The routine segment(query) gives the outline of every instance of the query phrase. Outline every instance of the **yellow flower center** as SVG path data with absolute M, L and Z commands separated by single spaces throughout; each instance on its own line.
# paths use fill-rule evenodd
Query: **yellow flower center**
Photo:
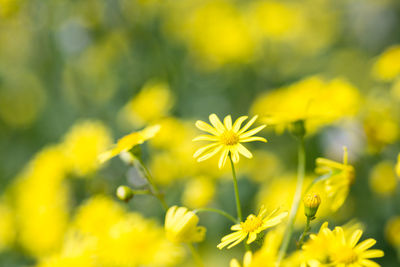
M 249 215 L 244 223 L 242 221 L 241 226 L 243 231 L 248 233 L 256 230 L 260 227 L 262 226 L 263 222 L 260 218 L 252 214 L 253 215 Z
M 239 137 L 236 133 L 231 130 L 229 131 L 225 131 L 225 132 L 221 134 L 220 139 L 221 143 L 223 143 L 225 145 L 230 146 L 235 145 L 239 143 Z
M 337 263 L 351 264 L 354 263 L 358 261 L 358 256 L 354 251 L 352 248 L 343 248 L 339 250 L 336 256 L 336 259 Z

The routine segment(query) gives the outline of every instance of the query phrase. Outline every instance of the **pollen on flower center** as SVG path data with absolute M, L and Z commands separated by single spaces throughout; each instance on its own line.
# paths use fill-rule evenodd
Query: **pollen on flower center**
M 231 130 L 230 131 L 226 131 L 220 135 L 220 141 L 225 145 L 226 145 L 230 146 L 235 145 L 239 143 L 239 137 L 236 133 Z
M 254 215 L 249 215 L 244 223 L 241 223 L 242 230 L 249 233 L 250 232 L 252 232 L 256 230 L 260 227 L 262 226 L 263 222 L 260 218 Z

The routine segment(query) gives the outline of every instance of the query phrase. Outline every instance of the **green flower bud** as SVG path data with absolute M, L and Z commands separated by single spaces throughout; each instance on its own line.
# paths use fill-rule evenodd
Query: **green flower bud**
M 321 202 L 321 199 L 319 195 L 315 193 L 311 193 L 313 194 L 308 194 L 303 198 L 305 216 L 311 219 L 311 220 L 314 219 L 318 209 Z
M 133 198 L 134 194 L 131 188 L 127 186 L 123 185 L 121 186 L 119 186 L 116 191 L 116 194 L 119 199 L 126 202 L 130 202 L 128 201 Z

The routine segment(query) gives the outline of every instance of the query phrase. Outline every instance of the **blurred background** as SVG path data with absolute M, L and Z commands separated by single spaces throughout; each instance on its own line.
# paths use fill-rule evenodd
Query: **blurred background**
M 163 128 L 156 138 L 142 146 L 145 160 L 160 187 L 165 191 L 168 204 L 184 205 L 192 209 L 207 206 L 221 208 L 235 214 L 234 198 L 229 168 L 218 170 L 216 160 L 197 164 L 191 155 L 199 145 L 190 140 L 199 133 L 193 123 L 198 119 L 206 121 L 209 114 L 232 115 L 234 120 L 240 115 L 268 112 L 268 105 L 262 101 L 269 93 L 310 78 L 326 82 L 337 81 L 353 90 L 352 113 L 312 131 L 307 138 L 307 174 L 314 178 L 315 158 L 321 156 L 341 161 L 343 144 L 348 146 L 350 163 L 356 168 L 356 179 L 345 205 L 334 213 L 325 213 L 313 227 L 315 232 L 324 219 L 330 221 L 330 226 L 343 224 L 354 218 L 364 225 L 365 236 L 377 239 L 376 247 L 385 251 L 385 257 L 376 261 L 384 266 L 399 266 L 400 240 L 400 195 L 395 166 L 400 148 L 400 2 L 396 0 L 304 0 L 298 1 L 186 0 L 0 0 L 0 266 L 191 266 L 190 254 L 182 247 L 174 247 L 162 239 L 163 211 L 158 202 L 150 196 L 136 196 L 128 205 L 114 198 L 115 188 L 122 183 L 141 189 L 145 184 L 136 167 L 129 167 L 117 158 L 100 167 L 96 156 L 124 135 L 158 122 Z M 269 143 L 249 145 L 254 153 L 253 160 L 242 158 L 238 166 L 240 193 L 247 214 L 256 212 L 262 202 L 270 208 L 289 208 L 294 190 L 297 157 L 295 140 L 290 134 L 268 127 L 262 134 Z M 241 247 L 220 252 L 216 249 L 219 239 L 229 231 L 230 222 L 214 214 L 201 214 L 199 223 L 207 227 L 207 239 L 198 246 L 208 266 L 227 266 L 232 257 L 242 258 Z M 129 227 L 124 230 L 114 222 L 122 217 L 127 225 L 140 223 L 140 229 L 151 234 L 141 236 Z M 105 246 L 101 241 L 105 232 L 113 228 L 115 238 Z M 99 256 L 100 265 L 91 263 L 89 253 Z M 143 255 L 131 255 L 137 248 L 142 249 Z M 304 221 L 298 217 L 299 233 Z M 97 237 L 96 241 L 86 238 L 88 234 Z

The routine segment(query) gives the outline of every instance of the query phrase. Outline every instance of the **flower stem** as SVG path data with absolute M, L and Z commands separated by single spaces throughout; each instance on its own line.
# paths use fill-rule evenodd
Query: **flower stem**
M 242 222 L 242 213 L 240 201 L 238 187 L 237 179 L 234 164 L 232 158 L 231 153 L 229 153 L 229 157 L 231 165 L 232 173 L 234 184 L 234 189 L 236 202 L 237 214 L 239 221 Z
M 234 223 L 237 223 L 237 220 L 232 216 L 226 212 L 218 209 L 208 208 L 200 208 L 193 211 L 194 213 L 207 212 L 212 212 L 217 213 L 225 217 L 230 220 Z
M 204 265 L 198 252 L 192 243 L 188 243 L 188 246 L 191 252 L 195 262 L 198 267 L 204 267 Z
M 165 210 L 168 210 L 168 206 L 165 201 L 164 197 L 160 192 L 157 186 L 154 181 L 154 180 L 150 172 L 146 166 L 145 165 L 142 159 L 137 157 L 137 159 L 141 166 L 144 172 L 144 174 L 151 187 L 153 195 L 158 198 Z
M 307 220 L 305 228 L 299 239 L 298 244 L 297 243 L 298 248 L 301 248 L 302 244 L 303 246 L 304 240 L 304 239 L 309 232 L 311 227 L 310 226 L 311 218 L 309 217 L 307 217 Z
M 280 264 L 287 251 L 291 238 L 293 230 L 295 220 L 301 199 L 303 183 L 305 174 L 305 153 L 304 136 L 299 136 L 298 155 L 298 164 L 297 179 L 297 183 L 295 195 L 292 203 L 292 207 L 290 213 L 286 229 L 284 235 L 283 239 L 282 244 L 279 251 L 278 258 L 276 266 L 280 266 Z

